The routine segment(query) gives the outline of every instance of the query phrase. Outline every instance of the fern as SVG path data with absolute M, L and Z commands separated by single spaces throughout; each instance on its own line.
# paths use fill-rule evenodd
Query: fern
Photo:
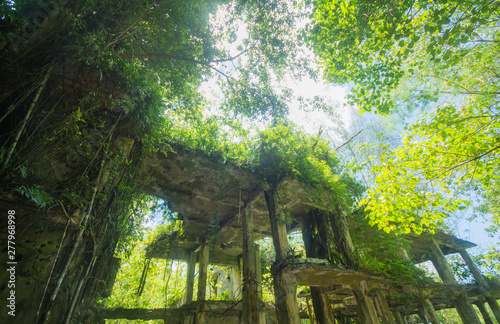
M 39 207 L 43 209 L 52 204 L 54 200 L 47 192 L 41 189 L 39 189 L 35 186 L 25 187 L 27 186 L 22 186 L 18 188 L 17 187 L 16 191 L 25 196 L 32 201 Z

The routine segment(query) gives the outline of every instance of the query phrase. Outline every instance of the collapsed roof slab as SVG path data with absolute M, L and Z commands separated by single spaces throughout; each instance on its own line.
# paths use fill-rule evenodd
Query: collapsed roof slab
M 268 186 L 258 173 L 247 167 L 239 167 L 218 156 L 209 156 L 170 144 L 167 149 L 157 153 L 151 158 L 145 161 L 137 180 L 144 192 L 161 198 L 167 201 L 171 210 L 178 213 L 183 221 L 183 239 L 179 241 L 176 249 L 180 260 L 186 260 L 187 256 L 203 239 L 207 239 L 215 262 L 228 262 L 233 265 L 242 251 L 242 223 L 243 209 L 248 208 L 253 216 L 253 227 L 254 241 L 271 236 L 271 231 L 268 210 L 264 195 L 264 191 Z M 286 179 L 279 184 L 277 189 L 282 205 L 293 221 L 286 227 L 289 232 L 297 229 L 302 217 L 308 208 L 328 205 L 328 194 L 326 190 L 320 190 L 293 179 Z M 160 243 L 151 248 L 149 256 L 156 258 L 167 258 L 166 252 Z M 166 238 L 159 238 L 165 242 Z

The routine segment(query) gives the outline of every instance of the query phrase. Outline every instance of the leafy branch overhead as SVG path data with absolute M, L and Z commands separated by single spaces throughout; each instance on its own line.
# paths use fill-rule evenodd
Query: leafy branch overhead
M 321 60 L 326 77 L 334 83 L 344 83 L 351 82 L 355 84 L 350 100 L 366 111 L 375 110 L 385 115 L 396 107 L 391 94 L 405 79 L 409 75 L 417 74 L 429 64 L 439 64 L 441 69 L 447 71 L 441 75 L 446 78 L 448 72 L 453 72 L 455 65 L 460 63 L 467 54 L 477 46 L 484 47 L 497 43 L 497 3 L 488 1 L 419 1 L 415 0 L 403 1 L 368 1 L 321 0 L 313 1 L 314 7 L 312 23 L 307 30 L 307 40 Z
M 489 1 L 409 1 L 314 1 L 313 21 L 307 32 L 307 40 L 321 60 L 326 77 L 333 82 L 344 83 L 353 82 L 354 86 L 350 101 L 362 110 L 388 114 L 395 111 L 410 113 L 419 110 L 427 111 L 415 124 L 407 128 L 402 146 L 395 148 L 387 144 L 381 144 L 380 164 L 371 169 L 376 176 L 375 182 L 364 201 L 372 223 L 387 231 L 407 233 L 412 230 L 418 233 L 435 226 L 455 211 L 464 209 L 471 204 L 471 197 L 482 212 L 493 212 L 493 221 L 498 223 L 497 201 L 494 197 L 498 191 L 499 139 L 499 111 L 498 62 L 499 56 L 498 3 Z

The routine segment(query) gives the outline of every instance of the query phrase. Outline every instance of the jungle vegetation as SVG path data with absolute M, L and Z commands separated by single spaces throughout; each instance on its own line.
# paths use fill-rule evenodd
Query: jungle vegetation
M 98 184 L 85 180 L 96 171 L 89 167 L 80 174 L 77 187 L 50 185 L 39 163 L 50 148 L 70 148 L 82 163 L 97 168 L 100 162 L 86 152 L 90 144 L 84 128 L 103 129 L 102 118 L 116 108 L 136 126 L 132 133 L 141 141 L 141 154 L 152 154 L 170 142 L 250 168 L 272 182 L 287 176 L 330 190 L 347 213 L 366 220 L 366 227 L 377 226 L 383 239 L 377 239 L 381 251 L 402 243 L 400 234 L 433 231 L 466 209 L 470 218 L 486 217 L 491 223 L 490 234 L 496 236 L 500 225 L 500 112 L 499 99 L 500 7 L 496 1 L 473 0 L 441 1 L 413 0 L 394 1 L 340 0 L 287 1 L 273 0 L 118 0 L 62 1 L 2 0 L 0 7 L 0 46 L 6 78 L 1 81 L 3 109 L 0 122 L 8 124 L 9 133 L 3 133 L 0 157 L 4 190 L 24 197 L 42 209 L 57 205 L 75 208 L 92 208 L 93 198 L 88 192 Z M 143 265 L 144 246 L 153 238 L 142 221 L 161 208 L 156 200 L 141 193 L 131 181 L 118 188 L 127 192 L 119 223 L 122 239 L 116 253 L 127 260 L 120 276 L 134 279 L 117 287 L 121 301 L 114 295 L 107 303 L 114 306 L 126 300 L 128 306 L 174 305 L 183 291 L 165 291 L 163 295 L 132 297 L 138 278 L 134 275 Z M 129 99 L 116 99 L 97 88 L 83 95 L 54 119 L 52 107 L 38 108 L 36 91 L 43 88 L 56 63 L 69 60 L 91 67 L 102 75 L 117 80 Z M 322 98 L 300 98 L 286 83 L 304 78 L 352 87 L 346 105 L 335 105 Z M 289 113 L 292 102 L 301 102 L 302 111 L 321 111 L 339 126 L 335 129 L 320 129 L 312 135 L 295 125 Z M 359 111 L 372 117 L 365 122 L 377 128 L 378 136 L 354 133 L 352 125 L 341 125 L 339 114 Z M 182 280 L 182 264 L 151 262 L 155 278 L 175 282 Z M 492 273 L 500 271 L 496 247 L 477 259 L 490 266 Z M 365 268 L 375 271 L 387 271 L 383 255 L 363 260 Z M 215 99 L 207 96 L 203 87 L 210 81 L 216 83 L 221 94 Z M 393 264 L 395 271 L 409 277 L 420 275 L 406 272 L 403 264 Z M 166 230 L 175 225 L 175 216 L 166 211 Z M 28 96 L 12 98 L 21 88 L 27 88 Z M 96 145 L 109 154 L 105 140 Z M 119 154 L 108 159 L 122 163 Z M 342 134 L 332 139 L 324 134 Z M 263 258 L 272 261 L 263 248 Z

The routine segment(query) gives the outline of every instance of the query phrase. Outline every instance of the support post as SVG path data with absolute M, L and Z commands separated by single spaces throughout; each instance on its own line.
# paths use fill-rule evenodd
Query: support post
M 449 265 L 446 261 L 445 257 L 441 249 L 435 239 L 431 237 L 430 243 L 431 255 L 431 260 L 443 282 L 443 283 L 453 285 L 458 285 L 458 283 L 454 276 L 453 271 Z M 465 292 L 461 291 L 463 292 L 458 292 L 454 299 L 455 305 L 458 312 L 461 318 L 464 323 L 477 324 L 481 323 Z
M 486 296 L 485 299 L 488 304 L 490 307 L 498 323 L 500 323 L 500 308 L 496 299 L 492 297 L 488 296 Z
M 341 259 L 342 264 L 349 269 L 356 269 L 356 261 L 354 257 L 354 253 L 355 249 L 349 230 L 347 223 L 346 216 L 338 206 L 335 212 L 330 218 L 333 232 L 333 241 Z
M 237 265 L 232 267 L 232 296 L 233 300 L 239 300 L 241 297 L 242 282 L 241 279 L 241 268 L 239 264 Z
M 256 278 L 257 286 L 258 298 L 259 304 L 262 299 L 262 278 L 263 280 L 262 273 L 262 267 L 261 262 L 259 245 L 255 243 L 254 247 L 255 255 Z
M 194 283 L 195 272 L 196 260 L 196 254 L 194 251 L 190 253 L 189 259 L 187 263 L 187 268 L 186 289 L 186 304 L 187 304 L 193 301 Z
M 278 207 L 276 193 L 276 189 L 273 188 L 269 191 L 265 191 L 265 197 L 268 208 L 270 220 L 273 243 L 276 255 L 276 263 L 277 267 L 274 272 L 274 287 L 276 307 L 278 323 L 283 324 L 297 324 L 301 323 L 296 296 L 296 291 L 297 285 L 295 279 L 292 275 L 285 273 L 280 266 L 286 259 L 289 250 L 286 227 L 284 220 L 279 217 L 282 213 L 278 211 Z
M 395 310 L 395 311 L 392 312 L 394 317 L 395 321 L 396 324 L 406 324 L 406 323 L 401 313 L 401 312 Z
M 206 299 L 207 274 L 207 270 L 209 257 L 209 246 L 205 241 L 201 246 L 199 254 L 199 267 L 198 282 L 198 286 L 197 301 L 205 301 Z
M 382 321 L 382 323 L 387 324 L 395 324 L 395 322 L 389 309 L 389 307 L 386 299 L 384 295 L 380 294 L 378 294 L 375 298 L 376 303 L 379 310 L 379 315 Z
M 471 272 L 476 282 L 476 283 L 482 287 L 488 287 L 488 285 L 476 264 L 472 259 L 468 252 L 464 249 L 460 249 L 459 252 L 463 259 L 467 265 L 467 266 Z
M 418 315 L 422 321 L 423 324 L 430 324 L 430 323 L 427 318 L 426 314 L 423 308 L 418 310 Z
M 424 315 L 429 322 L 433 324 L 439 324 L 441 323 L 435 311 L 434 307 L 432 303 L 429 299 L 424 296 L 425 297 L 421 297 L 422 311 Z
M 243 225 L 243 293 L 242 300 L 243 304 L 242 317 L 243 323 L 254 324 L 259 324 L 259 303 L 258 292 L 255 248 L 253 236 L 253 216 L 249 209 L 250 208 L 244 208 L 244 213 L 242 225 Z
M 368 290 L 367 285 L 365 281 L 361 281 L 357 283 L 358 287 L 353 290 L 358 307 L 358 312 L 359 320 L 361 324 L 368 324 L 379 323 L 379 322 L 373 302 L 368 295 Z
M 302 229 L 303 239 L 307 258 L 315 258 L 328 259 L 328 235 L 325 213 L 316 209 L 311 209 L 303 220 Z M 311 294 L 316 322 L 319 324 L 332 324 L 336 322 L 331 308 L 331 303 L 328 297 L 321 293 L 321 289 L 318 287 L 310 287 Z
M 485 323 L 486 324 L 494 324 L 494 323 L 491 318 L 484 305 L 484 302 L 482 301 L 476 301 L 474 304 L 477 306 L 480 311 Z

